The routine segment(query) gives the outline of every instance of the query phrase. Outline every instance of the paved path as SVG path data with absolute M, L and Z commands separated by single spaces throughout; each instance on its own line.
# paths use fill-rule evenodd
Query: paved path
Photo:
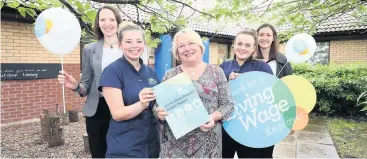
M 309 123 L 306 128 L 301 131 L 297 131 L 293 134 L 284 139 L 282 142 L 276 145 L 274 150 L 273 157 L 276 158 L 340 158 L 337 152 L 334 144 L 331 138 L 324 119 L 320 118 L 310 119 Z

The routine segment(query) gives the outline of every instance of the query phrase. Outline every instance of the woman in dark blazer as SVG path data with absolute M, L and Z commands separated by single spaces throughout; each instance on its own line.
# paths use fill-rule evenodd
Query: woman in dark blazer
M 291 65 L 287 60 L 287 59 L 283 54 L 279 52 L 278 47 L 279 43 L 278 42 L 278 38 L 277 33 L 274 27 L 270 24 L 263 24 L 257 29 L 258 37 L 258 50 L 256 58 L 261 59 L 268 64 L 271 68 L 273 74 L 280 79 L 280 78 L 284 77 L 293 73 L 293 70 Z M 257 157 L 259 158 L 272 158 L 274 147 L 275 146 L 270 146 L 270 147 L 258 149 L 252 149 L 249 151 L 260 154 L 261 155 Z M 293 132 L 295 131 L 291 131 L 291 135 Z
M 118 24 L 120 24 L 122 20 L 118 12 L 110 6 L 103 6 L 98 10 L 94 25 L 94 32 L 98 38 L 98 42 L 93 42 L 85 46 L 82 55 L 82 74 L 80 82 L 76 81 L 75 78 L 65 72 L 60 71 L 58 78 L 59 83 L 65 85 L 65 87 L 77 93 L 82 97 L 87 97 L 85 104 L 83 107 L 83 113 L 86 117 L 86 128 L 88 135 L 90 149 L 92 158 L 104 158 L 107 149 L 106 140 L 106 136 L 111 118 L 111 114 L 102 93 L 97 90 L 103 69 L 111 63 L 122 56 L 121 50 L 118 47 L 118 40 L 117 36 Z
M 275 75 L 279 78 L 281 78 L 285 76 L 290 75 L 294 72 L 293 71 L 291 64 L 287 61 L 287 59 L 283 54 L 279 53 L 278 46 L 278 44 L 279 46 L 277 33 L 274 27 L 270 24 L 263 24 L 257 29 L 259 45 L 257 54 L 256 58 L 258 59 L 262 59 L 264 61 L 269 64 L 272 69 L 274 75 Z

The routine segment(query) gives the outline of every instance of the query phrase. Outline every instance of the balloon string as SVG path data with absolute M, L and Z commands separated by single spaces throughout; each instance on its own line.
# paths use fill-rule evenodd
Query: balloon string
M 289 62 L 288 60 L 286 63 L 281 69 L 276 76 L 277 78 L 281 72 Z
M 65 100 L 65 84 L 63 84 L 62 87 L 62 93 L 63 99 L 63 103 L 64 115 L 66 113 Z M 62 55 L 60 56 L 61 60 L 61 64 L 62 72 L 64 72 L 63 63 L 63 56 Z

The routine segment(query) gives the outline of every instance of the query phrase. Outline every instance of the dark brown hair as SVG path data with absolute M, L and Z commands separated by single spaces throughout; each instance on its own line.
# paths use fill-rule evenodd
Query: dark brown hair
M 245 35 L 249 35 L 253 37 L 254 39 L 254 44 L 255 50 L 254 48 L 254 53 L 252 53 L 248 59 L 248 60 L 252 60 L 255 53 L 256 55 L 257 53 L 258 43 L 257 34 L 255 30 L 251 29 L 245 29 L 243 30 L 238 33 L 237 34 L 234 40 L 233 45 L 233 47 L 236 43 L 236 39 L 237 41 L 238 36 L 243 34 Z M 234 60 L 236 60 L 236 55 L 234 52 Z
M 264 28 L 270 28 L 272 30 L 273 34 L 273 41 L 270 47 L 269 56 L 269 61 L 276 60 L 276 55 L 278 52 L 279 43 L 277 33 L 274 27 L 270 24 L 265 24 L 261 25 L 257 30 L 257 32 L 259 35 L 259 31 Z M 258 49 L 256 57 L 258 59 L 263 59 L 264 57 L 261 51 L 261 49 L 259 46 Z
M 100 12 L 104 9 L 108 9 L 112 11 L 114 13 L 117 24 L 117 28 L 118 26 L 122 21 L 122 19 L 119 13 L 119 12 L 115 11 L 117 10 L 110 6 L 104 6 L 98 9 L 96 17 L 94 23 L 94 32 L 98 39 L 99 40 L 104 38 L 104 35 L 99 26 L 99 16 Z

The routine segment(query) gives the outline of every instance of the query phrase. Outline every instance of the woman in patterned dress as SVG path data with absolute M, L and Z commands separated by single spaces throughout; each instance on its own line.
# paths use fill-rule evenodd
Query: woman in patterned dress
M 197 128 L 180 138 L 176 140 L 165 119 L 168 113 L 158 106 L 155 107 L 155 114 L 163 125 L 160 158 L 222 158 L 222 146 L 221 121 L 227 119 L 232 111 L 234 104 L 231 97 L 226 77 L 222 69 L 215 65 L 206 64 L 203 60 L 204 48 L 200 35 L 191 29 L 185 29 L 180 31 L 174 36 L 172 52 L 175 57 L 182 62 L 182 64 L 167 71 L 163 79 L 163 81 L 171 78 L 178 74 L 184 72 L 188 73 L 204 105 L 211 117 L 211 121 Z

